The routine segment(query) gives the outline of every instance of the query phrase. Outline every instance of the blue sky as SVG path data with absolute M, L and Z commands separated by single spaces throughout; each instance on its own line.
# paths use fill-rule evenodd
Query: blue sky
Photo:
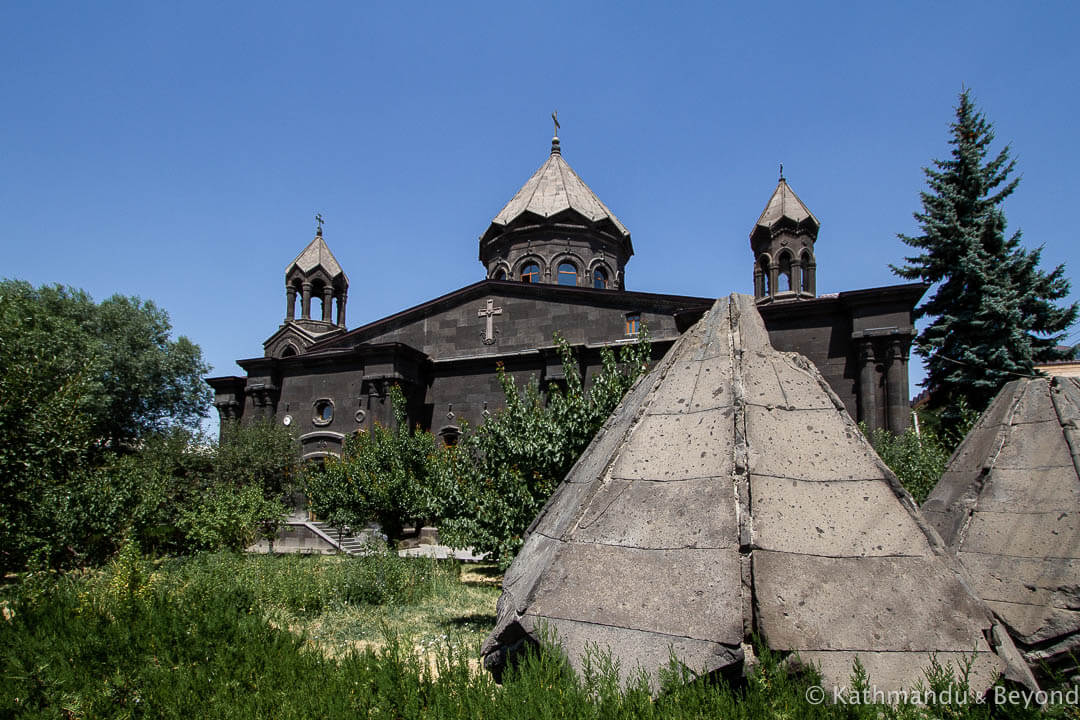
M 961 85 L 969 86 L 1003 142 L 1011 144 L 1024 180 L 1005 208 L 1011 229 L 1022 228 L 1027 245 L 1045 244 L 1044 268 L 1065 262 L 1070 276 L 1080 264 L 1074 226 L 1080 53 L 1075 38 L 1080 12 L 1076 3 L 675 3 L 555 3 L 5 3 L 0 9 L 0 276 L 83 287 L 100 300 L 115 292 L 152 299 L 169 311 L 175 330 L 199 343 L 217 375 L 241 373 L 234 359 L 261 355 L 261 343 L 283 321 L 285 266 L 312 237 L 316 210 L 326 217 L 326 239 L 350 278 L 348 326 L 357 326 L 483 278 L 476 241 L 491 219 L 548 155 L 552 110 L 558 108 L 564 157 L 630 229 L 637 254 L 626 269 L 628 289 L 711 296 L 753 289 L 748 233 L 775 185 L 780 161 L 790 184 L 822 222 L 817 248 L 819 293 L 899 283 L 886 267 L 906 254 L 895 234 L 914 233 L 925 164 L 947 154 L 947 129 Z

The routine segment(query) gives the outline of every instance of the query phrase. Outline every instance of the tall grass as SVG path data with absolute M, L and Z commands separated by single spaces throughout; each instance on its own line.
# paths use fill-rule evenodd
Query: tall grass
M 505 675 L 502 687 L 476 666 L 476 649 L 447 645 L 432 663 L 393 635 L 377 650 L 352 651 L 334 660 L 306 646 L 303 638 L 266 622 L 265 609 L 283 604 L 310 612 L 348 602 L 410 602 L 453 586 L 456 573 L 437 563 L 400 560 L 392 556 L 337 560 L 216 555 L 152 566 L 127 549 L 108 569 L 96 575 L 30 578 L 5 592 L 5 620 L 0 620 L 0 717 L 97 718 L 522 718 L 792 718 L 896 718 L 919 717 L 978 718 L 1014 713 L 971 704 L 925 708 L 872 706 L 812 705 L 804 701 L 806 689 L 817 681 L 812 670 L 791 674 L 780 657 L 759 646 L 760 662 L 745 683 L 735 688 L 720 680 L 702 679 L 675 663 L 667 670 L 659 696 L 642 676 L 625 688 L 619 683 L 616 665 L 606 654 L 591 650 L 583 677 L 577 677 L 561 653 L 550 647 L 531 651 Z M 1075 717 L 1075 708 L 1055 708 L 1050 715 Z M 950 673 L 935 682 L 957 682 Z

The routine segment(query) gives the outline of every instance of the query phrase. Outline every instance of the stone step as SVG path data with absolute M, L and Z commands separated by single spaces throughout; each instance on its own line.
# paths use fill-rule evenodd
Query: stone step
M 309 522 L 309 524 L 325 534 L 341 552 L 351 555 L 365 552 L 367 548 L 367 543 L 372 531 L 367 527 L 360 530 L 347 533 L 322 521 Z

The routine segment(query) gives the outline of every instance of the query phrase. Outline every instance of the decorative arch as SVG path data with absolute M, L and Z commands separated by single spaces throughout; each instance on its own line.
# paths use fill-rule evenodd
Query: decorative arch
M 775 293 L 786 293 L 795 291 L 797 289 L 796 282 L 796 272 L 793 268 L 793 255 L 788 249 L 784 249 L 779 253 L 777 261 L 778 272 L 776 278 L 776 286 Z
M 302 435 L 299 439 L 301 446 L 301 459 L 305 461 L 323 458 L 333 455 L 340 457 L 343 443 L 345 437 L 343 433 L 328 431 L 314 431 Z
M 320 267 L 315 269 L 311 273 L 306 275 L 304 279 L 313 284 L 319 284 L 325 286 L 333 287 L 333 282 L 331 277 Z
M 771 256 L 767 253 L 763 253 L 759 256 L 755 271 L 755 279 L 760 281 L 760 293 L 756 293 L 757 297 L 762 298 L 768 297 L 774 295 L 774 290 L 772 274 L 773 265 Z
M 579 285 L 580 271 L 578 265 L 567 259 L 565 259 L 557 265 L 557 269 L 556 284 L 575 287 Z
M 801 280 L 799 289 L 802 293 L 807 294 L 812 296 L 816 295 L 816 264 L 813 254 L 808 248 L 804 248 L 800 256 Z
M 605 280 L 604 289 L 612 289 L 615 285 L 615 274 L 611 268 L 605 260 L 600 258 L 595 258 L 589 263 L 586 278 L 588 287 L 598 288 L 596 281 L 596 274 L 598 271 L 604 274 Z
M 512 279 L 522 280 L 522 272 L 528 265 L 533 264 L 537 266 L 538 274 L 538 278 L 533 282 L 542 282 L 547 269 L 547 265 L 541 256 L 533 254 L 529 254 L 524 256 L 517 261 L 513 272 Z
M 495 264 L 489 275 L 489 279 L 500 280 L 508 280 L 512 278 L 509 264 L 504 261 Z M 500 278 L 500 272 L 502 275 Z
M 581 279 L 583 274 L 587 272 L 588 264 L 584 258 L 579 254 L 572 251 L 565 250 L 554 255 L 551 264 L 554 276 L 552 279 L 556 284 L 565 284 L 561 282 L 561 269 L 563 265 L 568 264 L 573 265 L 575 272 L 575 281 L 574 285 L 579 286 L 582 284 Z M 591 286 L 591 276 L 586 275 L 588 282 L 588 286 Z

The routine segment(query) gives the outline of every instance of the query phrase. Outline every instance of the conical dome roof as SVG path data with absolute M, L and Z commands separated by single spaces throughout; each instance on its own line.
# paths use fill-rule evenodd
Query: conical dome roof
M 540 167 L 495 217 L 482 238 L 482 242 L 504 232 L 524 218 L 548 219 L 569 211 L 575 212 L 589 223 L 607 230 L 618 237 L 629 240 L 630 232 L 577 174 L 562 157 L 559 138 L 555 137 L 552 142 L 551 154 Z
M 777 652 L 793 652 L 820 666 L 826 685 L 846 686 L 857 655 L 877 688 L 914 687 L 935 654 L 941 663 L 974 656 L 971 689 L 982 693 L 1006 664 L 988 642 L 993 622 L 990 610 L 967 590 L 953 563 L 893 475 L 878 458 L 817 369 L 802 356 L 774 351 L 752 297 L 734 295 L 717 301 L 709 313 L 674 345 L 660 364 L 633 388 L 565 479 L 534 524 L 505 578 L 497 624 L 483 648 L 488 668 L 499 669 L 516 643 L 553 628 L 576 668 L 590 643 L 609 649 L 626 675 L 641 669 L 655 678 L 671 651 L 692 670 L 708 672 L 741 664 L 751 634 L 758 631 Z M 1021 662 L 1012 664 L 1014 678 L 1027 672 Z
M 287 267 L 286 272 L 287 277 L 296 268 L 305 274 L 310 274 L 319 267 L 333 280 L 340 276 L 347 281 L 344 271 L 330 250 L 322 235 L 320 230 L 314 238 Z
M 820 222 L 801 200 L 786 182 L 785 178 L 781 177 L 776 188 L 758 219 L 752 232 L 751 237 L 761 229 L 772 229 L 783 223 L 788 223 L 796 226 L 801 225 L 810 230 L 815 234 L 820 227 Z
M 1038 672 L 1045 663 L 1060 665 L 1066 676 L 1075 669 L 1080 645 L 1080 474 L 1078 470 L 1080 407 L 1080 385 L 1077 378 L 1057 377 L 1015 380 L 1004 387 L 956 451 L 939 482 L 923 506 L 923 512 L 971 575 L 976 590 L 1006 625 L 1032 669 Z

